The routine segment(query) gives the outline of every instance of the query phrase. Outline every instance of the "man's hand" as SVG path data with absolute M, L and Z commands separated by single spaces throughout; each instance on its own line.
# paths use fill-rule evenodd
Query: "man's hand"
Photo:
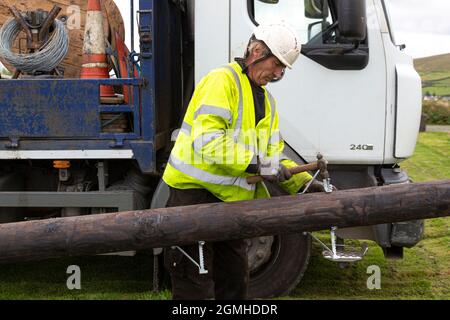
M 324 183 L 317 180 L 314 180 L 309 187 L 306 192 L 306 193 L 310 193 L 325 192 Z M 333 184 L 332 186 L 332 190 L 333 192 L 338 190 Z
M 292 175 L 289 169 L 283 165 L 281 164 L 280 163 L 278 177 L 279 182 L 284 182 L 291 179 L 292 177 Z
M 266 181 L 273 183 L 280 183 L 288 180 L 292 178 L 292 174 L 288 168 L 278 162 L 273 165 L 271 161 L 261 161 L 258 156 L 256 164 L 250 164 L 246 170 L 246 172 L 255 174 L 262 177 Z
M 276 168 L 266 168 L 262 167 L 261 174 L 264 180 L 274 183 L 280 183 L 288 180 L 292 178 L 292 174 L 290 172 L 288 168 L 281 164 Z
M 325 192 L 324 186 L 323 183 L 316 180 L 314 180 L 309 187 L 306 192 L 307 193 L 312 193 Z

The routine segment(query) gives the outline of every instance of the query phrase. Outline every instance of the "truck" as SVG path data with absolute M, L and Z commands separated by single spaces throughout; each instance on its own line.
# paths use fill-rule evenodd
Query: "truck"
M 288 71 L 282 81 L 269 85 L 268 89 L 277 100 L 281 132 L 286 145 L 285 155 L 300 164 L 313 162 L 319 153 L 326 157 L 332 183 L 340 190 L 409 183 L 410 179 L 399 164 L 413 155 L 421 118 L 421 79 L 414 69 L 412 60 L 395 41 L 386 0 L 300 0 L 290 1 L 268 0 L 159 0 L 140 0 L 137 12 L 130 1 L 131 16 L 137 15 L 139 44 L 139 52 L 132 51 L 127 57 L 127 66 L 136 71 L 113 79 L 66 79 L 29 74 L 19 79 L 0 80 L 0 218 L 0 223 L 164 207 L 168 197 L 168 188 L 161 179 L 176 135 L 196 84 L 211 69 L 225 65 L 244 54 L 248 40 L 255 26 L 275 20 L 285 20 L 297 30 L 303 41 L 301 55 L 293 69 Z M 286 295 L 299 284 L 308 265 L 314 236 L 308 233 L 278 235 L 247 240 L 250 272 L 249 297 L 270 297 Z M 382 248 L 387 258 L 402 258 L 404 247 L 411 247 L 419 243 L 423 230 L 423 220 L 373 226 L 330 230 L 334 256 L 323 257 L 341 263 L 363 259 L 365 249 L 351 256 L 343 254 L 346 239 L 373 240 Z M 100 98 L 100 87 L 108 85 L 128 93 L 126 100 L 117 105 Z M 162 263 L 162 249 L 154 247 L 153 252 L 157 265 Z M 273 187 L 270 192 L 275 196 L 281 192 Z

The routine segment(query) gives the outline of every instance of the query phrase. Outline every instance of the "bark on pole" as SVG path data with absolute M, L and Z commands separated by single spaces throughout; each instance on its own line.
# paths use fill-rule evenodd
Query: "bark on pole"
M 310 194 L 295 196 L 287 196 L 263 200 L 228 203 L 206 204 L 185 207 L 169 208 L 45 220 L 0 225 L 0 263 L 7 263 L 31 261 L 68 256 L 76 256 L 188 244 L 201 240 L 210 241 L 250 238 L 259 236 L 322 230 L 335 226 L 340 228 L 372 225 L 412 220 L 450 216 L 450 180 L 399 185 L 340 191 L 330 194 Z

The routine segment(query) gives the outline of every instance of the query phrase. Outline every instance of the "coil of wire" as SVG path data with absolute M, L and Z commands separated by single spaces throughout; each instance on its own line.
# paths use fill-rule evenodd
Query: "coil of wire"
M 49 39 L 42 47 L 40 50 L 34 53 L 26 54 L 18 54 L 11 51 L 14 41 L 22 29 L 20 25 L 15 19 L 10 19 L 4 24 L 0 30 L 0 55 L 9 63 L 19 70 L 26 73 L 33 74 L 37 72 L 51 72 L 60 64 L 67 54 L 69 46 L 69 38 L 68 33 L 63 22 L 56 20 L 53 25 L 54 30 Z

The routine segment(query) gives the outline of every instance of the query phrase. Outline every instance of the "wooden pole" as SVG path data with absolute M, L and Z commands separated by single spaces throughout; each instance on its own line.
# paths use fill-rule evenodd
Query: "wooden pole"
M 261 200 L 230 203 L 205 204 L 185 207 L 168 208 L 87 216 L 64 218 L 7 224 L 0 225 L 0 263 L 22 262 L 67 256 L 77 256 L 178 245 L 191 244 L 200 240 L 213 241 L 248 238 L 260 236 L 323 230 L 335 226 L 340 228 L 372 225 L 412 220 L 436 218 L 450 215 L 450 180 L 423 183 L 408 184 L 340 191 L 329 194 L 307 194 L 299 196 L 287 196 Z

